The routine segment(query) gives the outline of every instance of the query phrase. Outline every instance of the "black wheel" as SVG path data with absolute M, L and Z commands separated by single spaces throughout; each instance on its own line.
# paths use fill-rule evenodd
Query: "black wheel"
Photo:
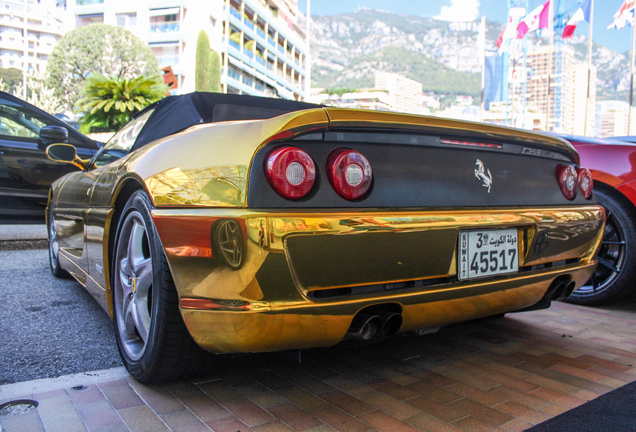
M 191 338 L 180 315 L 178 304 L 178 297 L 168 265 L 150 215 L 151 203 L 146 194 L 140 191 L 132 195 L 124 208 L 118 228 L 114 253 L 112 280 L 113 315 L 117 342 L 122 359 L 129 373 L 137 380 L 144 383 L 163 382 L 178 379 L 183 379 L 207 372 L 213 366 L 214 356 L 201 349 Z
M 595 193 L 598 203 L 606 209 L 606 225 L 602 244 L 598 254 L 598 268 L 587 283 L 572 293 L 566 300 L 571 303 L 587 305 L 601 305 L 620 298 L 634 291 L 633 286 L 633 280 L 636 270 L 636 211 L 614 193 L 595 189 Z
M 49 259 L 50 269 L 53 276 L 57 278 L 63 278 L 67 279 L 71 277 L 69 273 L 60 267 L 59 258 L 59 246 L 55 224 L 51 208 L 49 211 L 48 220 L 48 227 Z

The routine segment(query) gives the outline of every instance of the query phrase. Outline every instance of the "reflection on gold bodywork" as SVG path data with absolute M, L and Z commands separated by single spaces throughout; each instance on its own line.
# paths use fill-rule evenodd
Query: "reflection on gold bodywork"
M 538 303 L 555 277 L 569 274 L 580 287 L 595 269 L 593 257 L 600 242 L 603 226 L 602 210 L 597 206 L 574 208 L 525 210 L 513 209 L 420 212 L 326 213 L 299 214 L 254 212 L 242 209 L 155 209 L 153 215 L 182 302 L 182 314 L 193 338 L 205 348 L 215 352 L 251 352 L 333 345 L 342 339 L 357 312 L 370 305 L 392 303 L 401 307 L 404 320 L 401 331 L 446 324 L 523 308 Z M 493 279 L 458 282 L 444 279 L 457 275 L 456 252 L 458 231 L 465 229 L 482 229 L 516 227 L 519 233 L 520 266 L 530 266 L 534 263 L 560 261 L 559 266 Z M 183 241 L 210 241 L 214 221 L 231 218 L 242 221 L 245 228 L 246 247 L 243 266 L 235 271 L 215 256 L 203 257 L 183 253 Z M 348 286 L 363 286 L 409 280 L 423 280 L 441 277 L 438 283 L 425 287 L 315 300 L 310 295 L 313 291 Z M 554 238 L 542 253 L 533 250 L 536 233 L 548 232 Z M 236 302 L 241 307 L 227 306 L 228 302 Z M 569 242 L 559 241 L 563 236 L 569 236 Z M 193 232 L 190 238 L 180 233 Z
M 323 212 L 279 211 L 263 212 L 247 210 L 248 171 L 258 150 L 268 143 L 293 138 L 296 134 L 334 127 L 353 127 L 448 131 L 469 130 L 550 146 L 569 154 L 574 162 L 578 157 L 571 146 L 562 139 L 487 125 L 436 118 L 328 108 L 296 112 L 267 120 L 227 122 L 194 126 L 186 130 L 151 143 L 112 164 L 67 177 L 69 185 L 55 184 L 52 197 L 53 217 L 65 215 L 56 225 L 62 248 L 60 263 L 83 283 L 103 285 L 101 306 L 110 307 L 108 244 L 115 239 L 117 215 L 129 195 L 118 197 L 119 192 L 145 189 L 156 208 L 151 213 L 178 291 L 182 316 L 193 338 L 203 347 L 215 352 L 252 352 L 334 345 L 342 339 L 356 313 L 368 306 L 391 304 L 403 312 L 402 331 L 462 321 L 522 308 L 538 303 L 556 277 L 569 275 L 579 288 L 595 270 L 594 257 L 603 232 L 602 208 L 594 205 L 530 209 L 480 209 L 460 211 L 353 211 Z M 457 281 L 457 234 L 462 229 L 514 228 L 518 229 L 520 266 L 554 263 L 554 267 L 528 268 L 524 272 L 481 280 Z M 241 263 L 233 268 L 218 253 L 213 234 L 221 220 L 234 219 L 242 228 L 243 254 Z M 396 289 L 336 297 L 315 297 L 341 287 L 362 287 L 414 280 L 433 282 L 415 289 Z M 538 238 L 546 240 L 541 248 L 536 248 Z
M 247 166 L 221 166 L 201 169 L 182 170 L 178 168 L 173 168 L 149 177 L 145 181 L 149 191 L 155 199 L 155 204 L 159 206 L 166 205 L 197 205 L 218 207 L 234 207 L 242 205 L 246 189 Z

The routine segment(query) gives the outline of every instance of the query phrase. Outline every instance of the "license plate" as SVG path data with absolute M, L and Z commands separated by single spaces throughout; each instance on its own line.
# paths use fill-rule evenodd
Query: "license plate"
M 488 276 L 518 272 L 518 233 L 516 228 L 510 229 L 488 230 L 460 231 L 458 244 L 458 280 L 466 280 Z

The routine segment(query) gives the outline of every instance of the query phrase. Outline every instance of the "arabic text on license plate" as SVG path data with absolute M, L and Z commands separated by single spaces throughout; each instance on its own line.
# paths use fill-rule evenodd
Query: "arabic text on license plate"
M 516 227 L 511 229 L 466 231 L 460 231 L 459 242 L 458 279 L 463 280 L 481 277 L 516 272 L 518 271 L 518 235 Z

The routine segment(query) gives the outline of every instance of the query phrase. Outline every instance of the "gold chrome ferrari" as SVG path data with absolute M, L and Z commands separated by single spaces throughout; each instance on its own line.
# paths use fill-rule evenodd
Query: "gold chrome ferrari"
M 587 281 L 596 267 L 595 257 L 603 233 L 604 213 L 594 200 L 589 170 L 580 167 L 578 155 L 569 143 L 553 136 L 482 124 L 413 115 L 321 107 L 296 102 L 230 95 L 195 93 L 167 98 L 143 110 L 89 160 L 81 160 L 69 144 L 52 144 L 47 150 L 49 158 L 82 166 L 82 171 L 69 174 L 52 184 L 47 214 L 51 269 L 55 276 L 73 275 L 113 318 L 119 351 L 132 376 L 145 383 L 189 377 L 212 368 L 216 354 L 328 347 L 346 339 L 381 340 L 396 333 L 424 329 L 507 312 L 545 308 Z

